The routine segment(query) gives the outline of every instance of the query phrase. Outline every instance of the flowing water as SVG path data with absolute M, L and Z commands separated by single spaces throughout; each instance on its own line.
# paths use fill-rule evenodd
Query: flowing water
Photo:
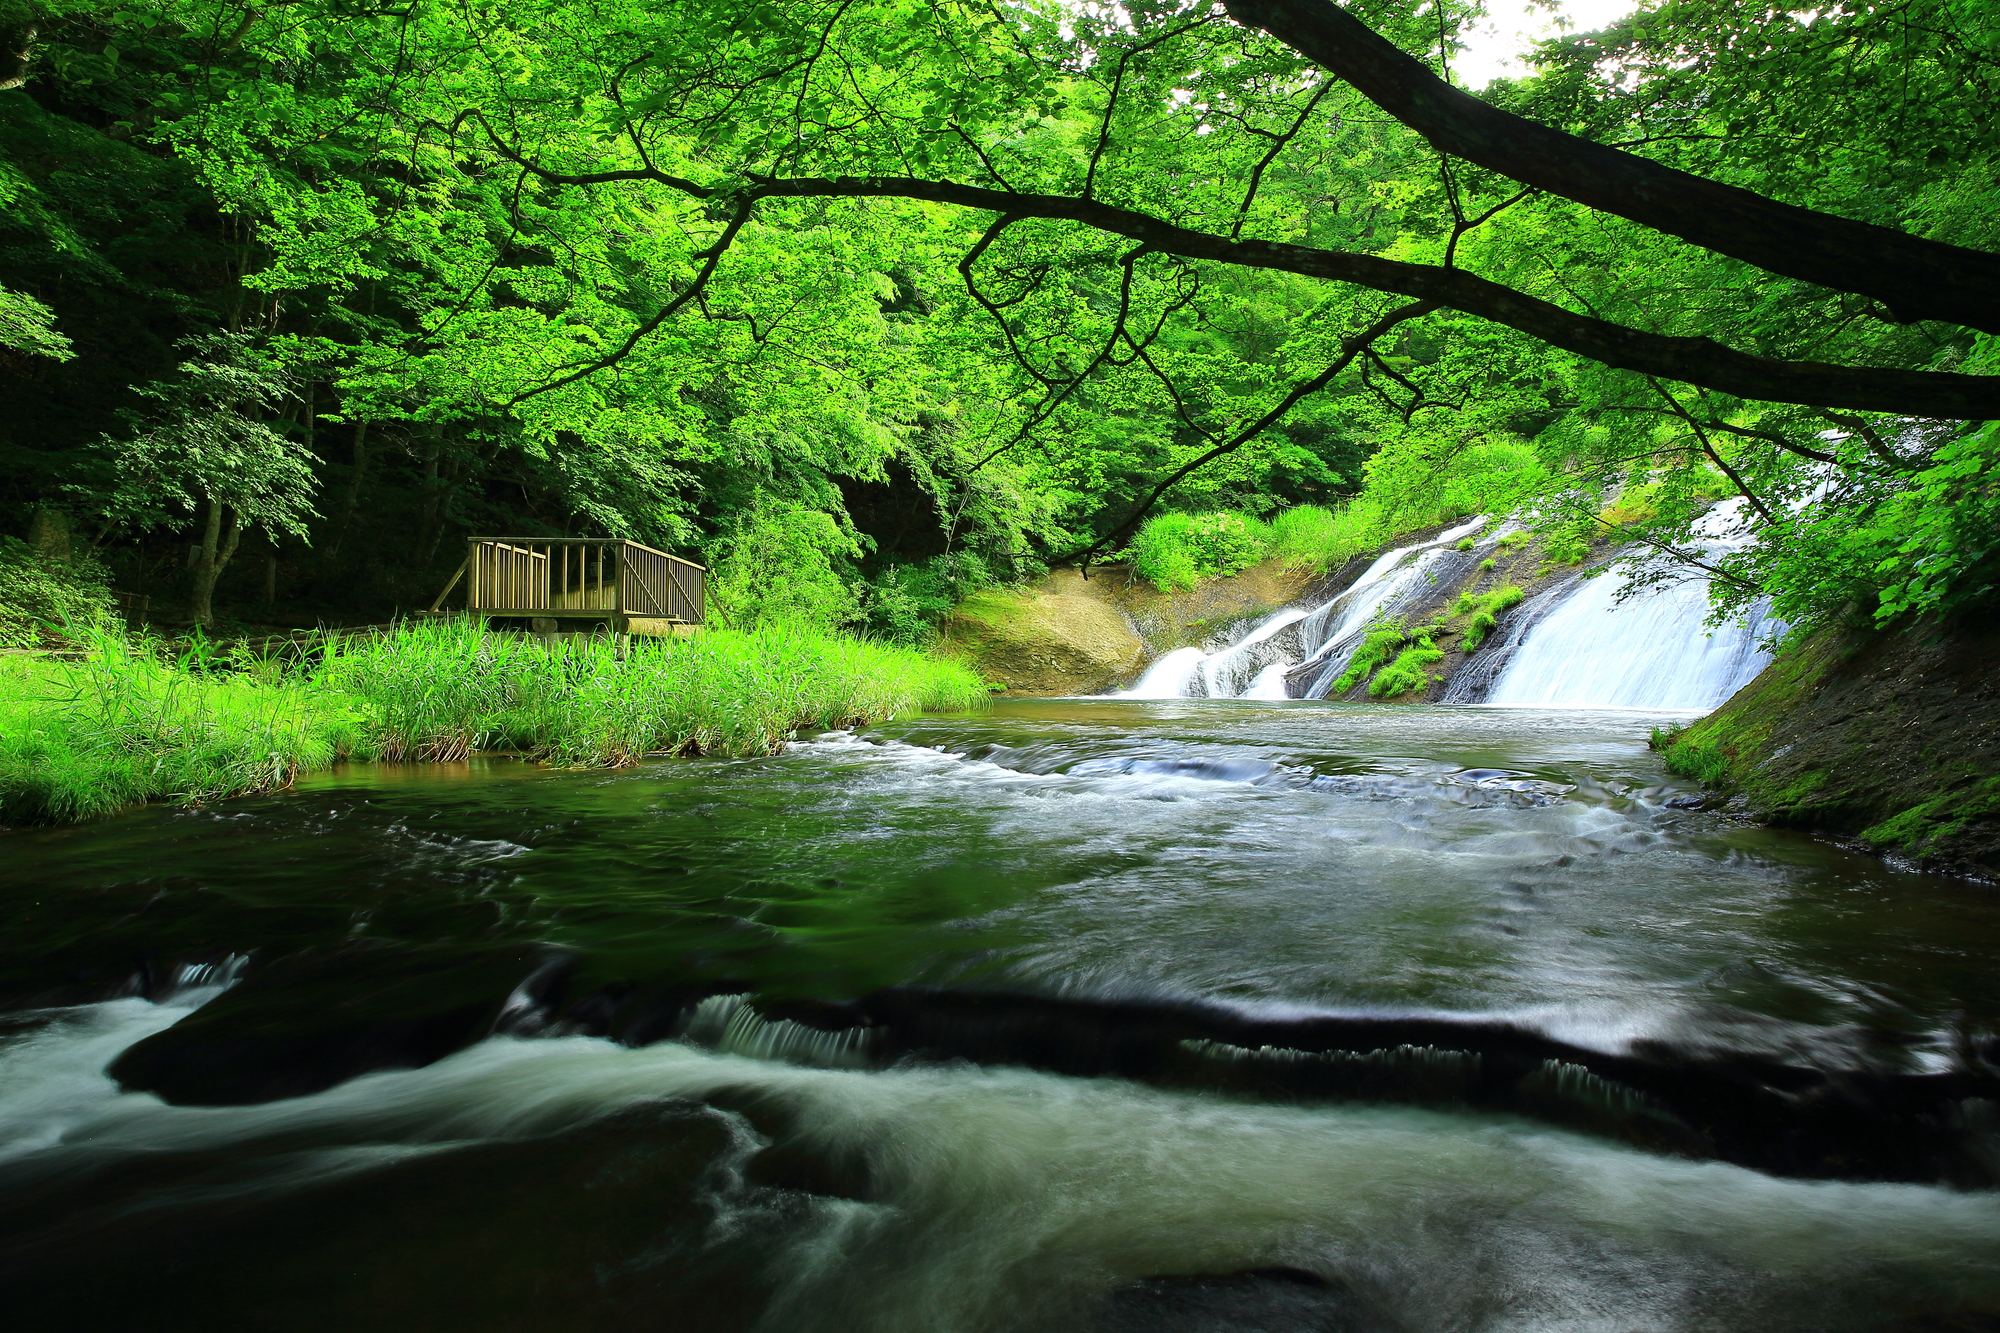
M 1555 581 L 1504 617 L 1496 637 L 1456 673 L 1443 694 L 1443 702 L 1598 708 L 1712 709 L 1749 682 L 1771 661 L 1763 642 L 1784 629 L 1761 603 L 1736 621 L 1710 627 L 1707 583 L 1700 578 L 1628 591 L 1622 572 L 1592 568 Z M 1327 698 L 1372 625 L 1420 606 L 1438 586 L 1458 586 L 1518 528 L 1480 517 L 1379 557 L 1356 581 L 1331 598 L 1289 606 L 1215 643 L 1164 654 L 1122 698 Z M 1744 540 L 1735 530 L 1737 502 L 1720 505 L 1704 520 L 1703 536 L 1711 556 Z
M 1692 809 L 1643 743 L 1659 713 L 1192 700 L 1027 701 L 804 740 L 768 760 L 668 760 L 617 773 L 545 771 L 514 763 L 340 772 L 283 795 L 6 835 L 0 1030 L 0 1276 L 13 1328 L 1013 1330 L 1744 1330 L 1989 1328 L 2000 1307 L 2000 902 L 1991 891 Z

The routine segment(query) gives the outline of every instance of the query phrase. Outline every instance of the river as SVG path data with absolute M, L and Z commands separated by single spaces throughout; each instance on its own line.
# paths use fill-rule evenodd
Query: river
M 933 1330 L 1747 1330 L 1987 1328 L 2000 1308 L 2000 896 L 1692 807 L 1643 743 L 1660 712 L 1113 698 L 1029 701 L 805 739 L 768 760 L 666 760 L 619 772 L 556 772 L 516 763 L 340 770 L 281 795 L 6 834 L 0 1029 L 0 1287 L 14 1328 Z

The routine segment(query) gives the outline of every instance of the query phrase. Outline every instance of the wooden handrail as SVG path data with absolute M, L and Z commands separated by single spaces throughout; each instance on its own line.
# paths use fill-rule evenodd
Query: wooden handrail
M 601 611 L 619 619 L 635 616 L 696 624 L 704 622 L 707 567 L 627 538 L 506 538 L 470 538 L 466 562 L 433 604 L 434 610 L 468 573 L 467 610 L 496 615 L 555 613 L 566 617 Z M 650 561 L 657 561 L 667 577 L 665 586 L 655 581 Z M 575 590 L 569 586 L 572 572 L 581 580 Z

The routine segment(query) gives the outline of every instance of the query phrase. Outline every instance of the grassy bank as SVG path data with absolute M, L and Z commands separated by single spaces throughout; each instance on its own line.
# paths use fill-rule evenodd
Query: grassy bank
M 1862 629 L 1826 630 L 1785 654 L 1715 712 L 1689 726 L 1656 730 L 1651 741 L 1671 772 L 1702 782 L 1725 806 L 1773 824 L 1846 834 L 1877 850 L 1898 852 L 1932 868 L 2000 876 L 2000 775 L 1989 739 L 2000 726 L 2000 699 L 1991 683 L 2000 629 L 1919 622 L 1891 632 Z
M 66 822 L 151 799 L 200 800 L 281 788 L 300 773 L 344 759 L 452 760 L 482 749 L 514 750 L 560 766 L 620 766 L 649 754 L 755 755 L 773 752 L 796 730 L 862 723 L 912 711 L 966 708 L 987 697 L 983 681 L 958 664 L 871 642 L 799 633 L 712 631 L 696 638 L 638 644 L 621 663 L 607 640 L 571 639 L 551 645 L 527 636 L 486 636 L 464 622 L 416 625 L 375 643 L 331 640 L 302 655 L 217 662 L 169 658 L 159 646 L 101 633 L 90 636 L 88 661 L 11 663 L 0 677 L 0 823 Z

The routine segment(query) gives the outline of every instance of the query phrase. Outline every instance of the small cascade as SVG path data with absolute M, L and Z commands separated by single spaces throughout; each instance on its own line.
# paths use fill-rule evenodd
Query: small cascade
M 1300 665 L 1287 673 L 1288 684 L 1296 688 L 1299 697 L 1324 699 L 1345 669 L 1370 626 L 1416 602 L 1438 584 L 1457 580 L 1494 550 L 1501 539 L 1516 529 L 1511 525 L 1493 526 L 1489 516 L 1479 516 L 1426 542 L 1392 550 L 1377 560 L 1349 589 L 1301 623 L 1303 645 L 1308 649 Z M 1457 544 L 1490 525 L 1493 529 L 1462 552 Z
M 1117 696 L 1130 699 L 1225 698 L 1280 700 L 1290 697 L 1321 698 L 1343 669 L 1371 623 L 1415 601 L 1443 581 L 1456 579 L 1487 556 L 1512 527 L 1496 527 L 1461 552 L 1457 544 L 1493 523 L 1482 515 L 1426 541 L 1393 550 L 1378 558 L 1351 586 L 1321 605 L 1284 607 L 1227 642 L 1177 649 L 1153 664 L 1133 688 Z
M 1770 617 L 1768 602 L 1760 602 L 1740 621 L 1713 627 L 1705 624 L 1710 610 L 1707 580 L 1695 579 L 1644 590 L 1620 600 L 1625 579 L 1607 574 L 1578 578 L 1538 596 L 1511 625 L 1483 701 L 1491 704 L 1554 707 L 1618 707 L 1702 710 L 1715 708 L 1758 675 L 1771 659 L 1760 643 L 1784 626 Z M 1722 554 L 1745 540 L 1735 532 L 1740 501 L 1712 509 L 1704 525 L 1708 555 Z

